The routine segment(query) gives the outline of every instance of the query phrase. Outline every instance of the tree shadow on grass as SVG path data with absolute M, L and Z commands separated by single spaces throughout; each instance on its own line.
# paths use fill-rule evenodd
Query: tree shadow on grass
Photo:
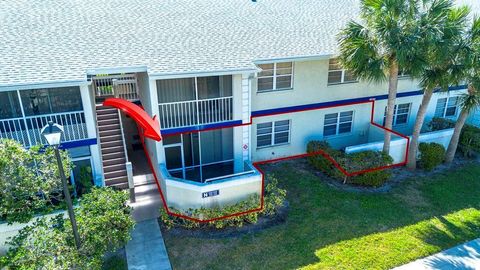
M 290 204 L 290 210 L 285 224 L 238 238 L 221 240 L 206 240 L 164 235 L 174 266 L 180 269 L 192 269 L 192 265 L 213 269 L 290 269 L 310 265 L 315 269 L 317 264 L 329 259 L 339 264 L 333 264 L 332 269 L 341 269 L 344 263 L 355 255 L 361 264 L 369 260 L 375 267 L 383 251 L 388 256 L 397 253 L 389 253 L 390 243 L 381 237 L 394 231 L 439 217 L 436 226 L 422 228 L 419 232 L 413 233 L 408 230 L 395 235 L 396 239 L 403 240 L 403 236 L 427 247 L 420 253 L 413 252 L 393 265 L 384 262 L 387 268 L 416 259 L 455 245 L 479 236 L 480 220 L 464 220 L 458 224 L 455 219 L 462 219 L 463 211 L 456 217 L 447 219 L 442 217 L 447 214 L 459 212 L 463 209 L 473 208 L 472 213 L 478 214 L 480 182 L 476 176 L 480 174 L 480 167 L 473 166 L 430 179 L 418 178 L 406 181 L 388 193 L 376 194 L 354 193 L 335 189 L 310 172 L 296 166 L 294 162 L 286 162 L 262 167 L 267 174 L 274 174 L 279 181 L 279 187 L 287 189 L 287 199 Z M 218 248 L 207 257 L 202 250 L 210 245 L 214 245 Z M 377 252 L 375 240 L 386 248 Z M 402 250 L 401 244 L 391 241 L 391 245 Z M 364 258 L 358 258 L 367 253 L 372 254 Z M 411 190 L 419 191 L 413 197 Z M 448 192 L 457 193 L 453 197 Z

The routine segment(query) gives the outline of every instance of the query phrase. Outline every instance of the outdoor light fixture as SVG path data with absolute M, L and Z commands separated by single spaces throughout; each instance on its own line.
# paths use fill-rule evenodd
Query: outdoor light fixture
M 58 171 L 62 182 L 64 195 L 71 224 L 77 249 L 80 249 L 80 239 L 77 226 L 74 212 L 67 181 L 62 163 L 60 152 L 58 147 L 60 144 L 62 135 L 64 130 L 62 126 L 49 121 L 47 125 L 42 128 L 41 133 L 47 141 L 48 145 L 53 146 L 58 166 Z
M 41 133 L 47 141 L 48 145 L 53 146 L 57 146 L 60 144 L 61 138 L 62 135 L 64 130 L 62 126 L 54 123 L 55 122 L 49 121 L 47 125 L 42 128 Z

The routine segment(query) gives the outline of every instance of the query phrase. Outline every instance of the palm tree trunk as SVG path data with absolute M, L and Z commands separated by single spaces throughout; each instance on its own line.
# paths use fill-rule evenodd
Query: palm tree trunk
M 393 119 L 395 102 L 397 93 L 398 83 L 398 64 L 394 55 L 393 57 L 392 55 L 390 63 L 391 63 L 389 73 L 389 86 L 388 97 L 386 117 L 385 124 L 385 128 L 392 129 L 393 123 Z M 388 154 L 390 149 L 391 136 L 391 132 L 384 131 L 384 142 L 383 151 Z
M 422 99 L 422 102 L 419 108 L 416 118 L 411 141 L 410 142 L 407 168 L 412 170 L 416 170 L 416 164 L 417 158 L 416 160 L 418 149 L 420 132 L 424 122 L 428 106 L 433 95 L 433 89 L 425 89 Z
M 446 163 L 450 163 L 453 161 L 458 145 L 462 129 L 468 117 L 469 113 L 466 109 L 463 109 L 455 125 L 454 132 L 454 133 L 450 141 L 446 154 L 445 161 Z

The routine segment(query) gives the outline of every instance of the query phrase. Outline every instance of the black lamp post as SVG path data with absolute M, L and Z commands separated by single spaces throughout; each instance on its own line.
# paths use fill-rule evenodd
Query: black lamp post
M 63 132 L 63 127 L 50 121 L 46 126 L 42 128 L 41 133 L 44 137 L 49 145 L 54 147 L 55 155 L 57 160 L 60 177 L 63 185 L 63 190 L 68 210 L 68 212 L 74 236 L 75 242 L 77 249 L 81 248 L 80 247 L 80 239 L 77 226 L 72 203 L 65 174 L 63 167 L 59 150 L 59 146 L 61 141 L 61 137 Z

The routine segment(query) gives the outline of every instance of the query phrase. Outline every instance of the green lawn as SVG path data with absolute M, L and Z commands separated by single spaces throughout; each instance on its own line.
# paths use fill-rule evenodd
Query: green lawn
M 294 162 L 289 162 L 265 167 L 268 173 L 274 173 L 279 180 L 280 187 L 287 189 L 290 209 L 286 223 L 255 233 L 236 238 L 218 239 L 204 239 L 174 236 L 167 233 L 163 234 L 174 269 L 294 269 L 298 268 L 313 269 L 387 269 L 462 243 L 480 236 L 480 165 L 472 165 L 430 178 L 422 178 L 407 180 L 387 194 L 363 194 L 342 191 L 329 186 L 316 176 L 307 171 L 299 170 Z

